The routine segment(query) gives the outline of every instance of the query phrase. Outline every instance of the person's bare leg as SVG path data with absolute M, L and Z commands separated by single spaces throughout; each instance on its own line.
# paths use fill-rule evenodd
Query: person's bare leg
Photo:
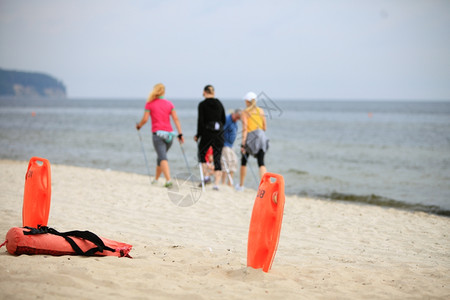
M 217 186 L 221 183 L 220 182 L 222 175 L 222 171 L 221 171 L 217 170 L 219 171 L 214 171 L 215 183 L 216 187 Z
M 206 163 L 203 163 L 201 164 L 204 178 L 204 183 L 207 184 L 205 183 L 210 183 L 211 181 L 211 176 L 214 174 L 211 174 L 211 172 Z
M 163 173 L 166 180 L 168 183 L 171 180 L 170 173 L 169 165 L 167 160 L 162 160 L 160 164 L 160 166 L 162 173 Z
M 242 187 L 244 186 L 245 176 L 246 178 L 246 173 L 247 171 L 246 166 L 241 166 L 240 173 L 240 186 Z
M 158 180 L 160 176 L 162 171 L 160 166 L 157 166 L 156 168 L 155 177 L 155 181 L 156 181 Z
M 261 179 L 263 176 L 267 171 L 266 167 L 263 165 L 264 166 L 260 166 L 259 170 L 260 176 Z

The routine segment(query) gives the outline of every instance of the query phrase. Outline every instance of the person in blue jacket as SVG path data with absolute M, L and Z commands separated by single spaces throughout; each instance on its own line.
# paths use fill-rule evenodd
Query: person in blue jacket
M 233 149 L 233 145 L 236 139 L 237 133 L 238 128 L 237 121 L 241 119 L 241 109 L 236 109 L 235 111 L 227 116 L 223 130 L 224 144 L 222 151 L 222 170 L 226 170 L 229 175 L 228 178 L 228 185 L 232 186 L 232 179 L 235 172 L 237 171 L 238 159 Z M 222 182 L 225 183 L 225 176 L 222 176 Z

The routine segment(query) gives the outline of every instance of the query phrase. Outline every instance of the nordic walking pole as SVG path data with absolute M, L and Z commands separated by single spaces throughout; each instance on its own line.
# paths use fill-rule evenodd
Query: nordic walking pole
M 222 161 L 223 163 L 228 176 L 231 186 L 235 185 L 234 184 L 231 176 L 230 173 L 228 166 L 225 159 L 222 156 Z
M 137 131 L 139 138 L 142 151 L 144 158 L 147 171 L 147 172 L 149 176 L 150 181 L 151 183 L 151 178 L 150 171 L 146 155 L 143 143 L 141 133 L 140 135 L 140 131 L 138 128 Z M 137 123 L 136 124 L 137 126 Z
M 203 192 L 205 192 L 204 174 L 203 173 L 202 164 L 200 160 L 199 164 L 200 174 L 202 189 Z M 198 142 L 197 143 L 198 145 Z
M 203 173 L 202 164 L 203 163 L 199 162 L 200 174 L 201 179 L 202 191 L 205 192 L 205 188 L 204 177 Z
M 190 174 L 191 176 L 192 174 L 189 164 L 188 163 L 188 162 L 184 149 L 184 148 L 181 143 L 179 143 L 180 145 L 181 150 L 186 164 L 188 171 Z

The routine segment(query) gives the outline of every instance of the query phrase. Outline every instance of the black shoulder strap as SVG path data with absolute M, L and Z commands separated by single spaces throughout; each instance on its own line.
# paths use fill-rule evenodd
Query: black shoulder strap
M 48 234 L 52 234 L 63 237 L 71 246 L 77 255 L 91 256 L 98 252 L 102 253 L 104 249 L 105 250 L 115 252 L 115 249 L 109 247 L 105 245 L 103 241 L 95 234 L 91 232 L 87 231 L 72 231 L 61 233 L 54 229 L 49 227 L 43 226 L 38 225 L 38 228 L 24 227 L 31 231 L 24 231 L 24 235 Z M 91 242 L 97 246 L 88 250 L 85 252 L 79 247 L 71 237 L 75 237 L 87 240 Z

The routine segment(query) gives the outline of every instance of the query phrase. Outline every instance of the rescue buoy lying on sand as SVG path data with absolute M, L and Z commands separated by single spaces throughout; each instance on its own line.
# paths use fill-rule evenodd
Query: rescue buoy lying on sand
M 131 257 L 129 254 L 133 246 L 131 245 L 99 237 L 93 233 L 88 231 L 73 231 L 61 233 L 54 229 L 43 226 L 37 228 L 25 227 L 14 227 L 9 230 L 6 236 L 6 241 L 2 246 L 6 244 L 7 251 L 11 254 L 15 255 L 28 254 L 41 254 L 57 256 L 66 255 L 103 256 Z

